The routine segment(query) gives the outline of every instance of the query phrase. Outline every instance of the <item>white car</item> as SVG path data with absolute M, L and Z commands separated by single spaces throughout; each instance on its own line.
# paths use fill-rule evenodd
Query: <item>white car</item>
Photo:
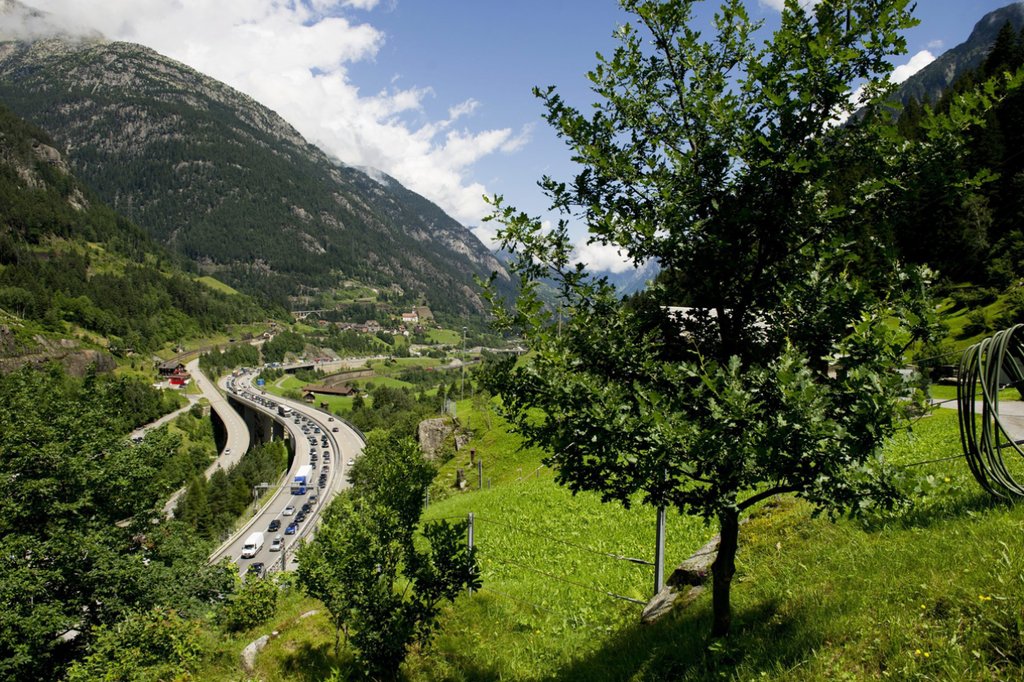
M 294 505 L 287 505 L 281 514 L 285 516 L 290 516 L 295 514 L 295 509 Z
M 283 538 L 281 535 L 277 535 L 272 541 L 269 551 L 281 551 L 282 548 Z

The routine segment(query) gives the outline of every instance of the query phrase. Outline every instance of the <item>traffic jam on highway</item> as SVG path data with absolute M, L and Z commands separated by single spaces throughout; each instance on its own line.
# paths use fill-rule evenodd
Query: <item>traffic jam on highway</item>
M 334 472 L 343 470 L 342 454 L 336 436 L 341 429 L 334 417 L 304 405 L 289 406 L 283 400 L 271 398 L 251 386 L 253 370 L 245 370 L 227 381 L 227 389 L 233 394 L 273 417 L 285 426 L 294 442 L 294 459 L 287 475 L 288 479 L 260 509 L 256 516 L 230 541 L 225 543 L 213 558 L 218 560 L 227 555 L 238 565 L 241 574 L 263 576 L 271 570 L 284 570 L 289 561 L 294 561 L 294 551 L 300 539 L 308 535 L 319 514 L 319 510 L 335 489 Z M 347 464 L 352 465 L 358 453 L 351 452 Z

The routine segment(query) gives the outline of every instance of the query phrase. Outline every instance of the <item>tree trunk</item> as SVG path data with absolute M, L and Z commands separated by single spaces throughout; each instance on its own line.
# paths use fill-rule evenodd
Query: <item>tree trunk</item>
M 727 510 L 719 513 L 720 531 L 720 542 L 717 557 L 712 565 L 713 583 L 713 618 L 712 637 L 721 637 L 727 635 L 730 629 L 731 621 L 730 591 L 732 578 L 735 572 L 735 558 L 738 545 L 738 511 Z

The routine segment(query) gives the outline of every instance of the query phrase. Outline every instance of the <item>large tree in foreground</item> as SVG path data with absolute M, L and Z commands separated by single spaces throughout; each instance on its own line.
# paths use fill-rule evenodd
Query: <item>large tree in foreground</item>
M 929 140 L 912 149 L 892 133 L 891 114 L 876 106 L 887 91 L 888 58 L 905 50 L 899 31 L 913 24 L 905 0 L 824 0 L 807 10 L 788 0 L 778 29 L 761 44 L 762 28 L 750 21 L 740 0 L 723 2 L 708 40 L 690 28 L 694 0 L 621 0 L 636 20 L 617 29 L 618 47 L 589 74 L 597 101 L 589 115 L 570 107 L 553 88 L 537 91 L 547 108 L 546 118 L 570 147 L 582 170 L 568 184 L 545 178 L 541 184 L 564 219 L 554 229 L 493 199 L 504 245 L 514 252 L 524 292 L 511 314 L 494 307 L 501 323 L 522 332 L 532 351 L 523 361 L 507 363 L 489 379 L 513 424 L 531 444 L 544 446 L 562 484 L 627 504 L 638 499 L 705 517 L 720 527 L 721 547 L 713 568 L 714 635 L 727 634 L 731 621 L 729 596 L 742 513 L 768 496 L 794 492 L 831 515 L 897 499 L 877 452 L 906 407 L 900 369 L 907 346 L 929 331 L 923 274 L 900 264 L 890 246 L 893 208 L 912 172 L 912 161 L 955 152 L 955 125 L 935 125 Z M 610 287 L 574 264 L 568 229 L 571 222 L 586 224 L 592 243 L 615 247 L 636 265 L 656 258 L 662 275 L 644 296 L 622 303 Z M 557 313 L 536 296 L 538 280 L 553 277 L 559 296 Z M 866 111 L 845 125 L 838 123 L 861 105 Z

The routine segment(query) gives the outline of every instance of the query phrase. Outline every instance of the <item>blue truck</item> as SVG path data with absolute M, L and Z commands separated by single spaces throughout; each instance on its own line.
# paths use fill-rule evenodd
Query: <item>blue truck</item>
M 312 467 L 309 465 L 303 465 L 295 476 L 291 485 L 291 493 L 294 495 L 305 495 L 310 484 L 312 473 Z

